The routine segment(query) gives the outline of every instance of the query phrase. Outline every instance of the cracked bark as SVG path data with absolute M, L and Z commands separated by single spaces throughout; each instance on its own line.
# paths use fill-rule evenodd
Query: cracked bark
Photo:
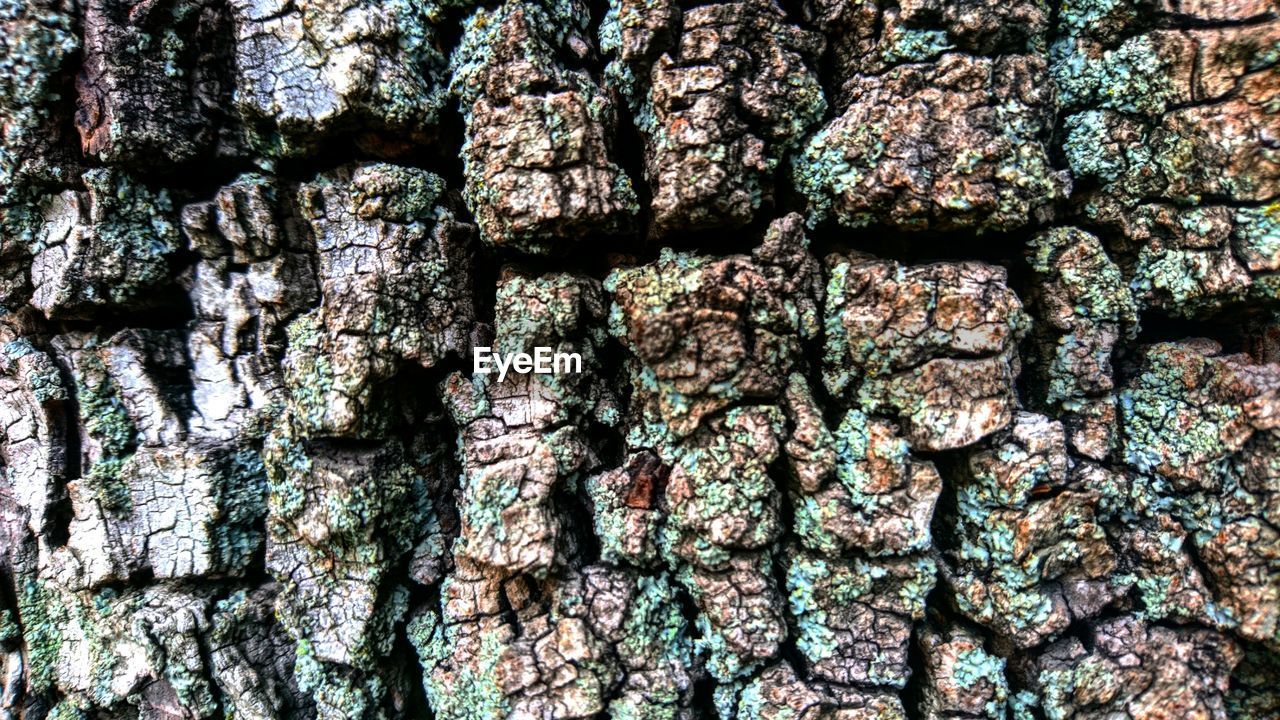
M 438 0 L 426 3 L 349 0 L 11 0 L 0 7 L 0 717 L 9 720 L 386 719 L 1125 718 L 1273 719 L 1280 711 L 1280 14 L 1271 0 L 955 1 Z M 471 351 L 479 345 L 509 354 L 541 347 L 582 356 L 580 373 L 473 373 Z

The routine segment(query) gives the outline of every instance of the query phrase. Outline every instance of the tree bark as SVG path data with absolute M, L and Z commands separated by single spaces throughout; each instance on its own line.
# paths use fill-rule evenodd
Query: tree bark
M 0 14 L 0 720 L 377 718 L 691 720 L 1280 718 L 1280 8 L 1273 0 L 943 1 L 403 0 L 5 0 Z M 518 354 L 565 359 L 551 373 L 528 372 Z

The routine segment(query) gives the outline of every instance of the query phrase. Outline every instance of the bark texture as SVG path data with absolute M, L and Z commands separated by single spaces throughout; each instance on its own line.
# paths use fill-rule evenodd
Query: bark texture
M 1280 7 L 1275 0 L 599 0 L 0 0 L 0 720 L 571 720 L 1128 720 L 1280 718 Z M 473 373 L 472 349 L 514 353 L 542 347 L 582 356 L 580 373 Z

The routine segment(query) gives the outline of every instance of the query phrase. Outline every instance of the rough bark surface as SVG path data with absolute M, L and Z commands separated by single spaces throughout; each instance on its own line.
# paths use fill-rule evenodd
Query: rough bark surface
M 1280 7 L 1275 0 L 424 0 L 0 0 L 0 720 L 570 720 L 1061 720 L 1280 719 Z M 472 350 L 578 353 L 580 370 L 555 374 L 473 372 Z

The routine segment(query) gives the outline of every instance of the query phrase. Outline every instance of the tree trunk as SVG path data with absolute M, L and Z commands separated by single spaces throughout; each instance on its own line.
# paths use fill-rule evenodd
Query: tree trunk
M 1265 718 L 1280 718 L 1280 42 L 1276 1 L 792 0 L 680 3 L 675 0 L 290 0 L 4 0 L 0 15 L 0 720 L 391 718 L 478 720 Z

